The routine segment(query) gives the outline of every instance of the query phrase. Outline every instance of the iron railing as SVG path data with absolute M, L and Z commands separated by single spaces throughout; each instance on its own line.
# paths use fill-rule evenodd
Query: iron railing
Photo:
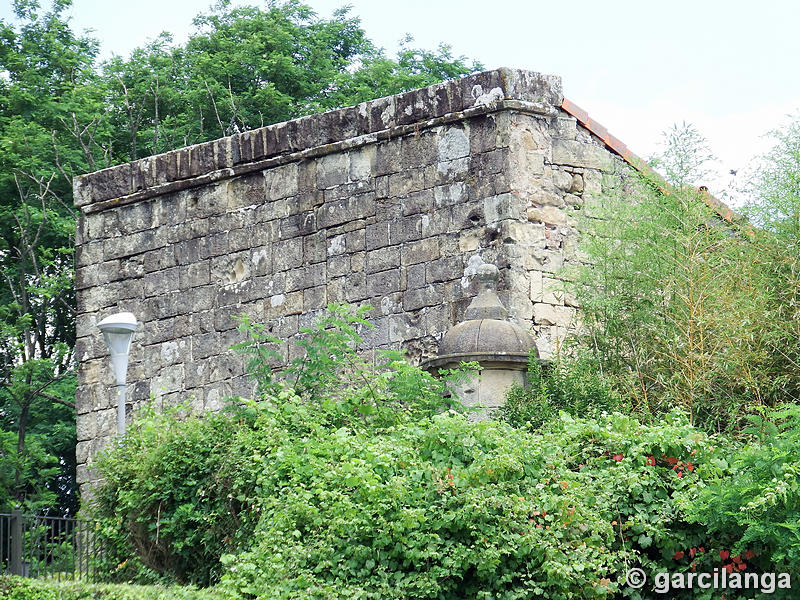
M 99 573 L 98 564 L 104 553 L 102 541 L 97 534 L 98 524 L 92 521 L 73 518 L 27 515 L 15 510 L 7 514 L 0 513 L 0 572 L 25 577 L 73 580 L 78 579 L 90 581 L 96 580 Z

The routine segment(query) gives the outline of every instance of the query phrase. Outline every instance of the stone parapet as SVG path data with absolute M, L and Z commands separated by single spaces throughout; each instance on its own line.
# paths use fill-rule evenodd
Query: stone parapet
M 74 183 L 74 203 L 89 213 L 113 206 L 202 185 L 280 164 L 280 156 L 292 155 L 296 159 L 309 158 L 403 134 L 422 125 L 431 126 L 513 106 L 534 111 L 552 111 L 563 102 L 560 77 L 520 70 L 503 68 L 475 74 L 424 88 L 365 102 L 358 105 L 307 116 L 161 154 L 77 177 Z

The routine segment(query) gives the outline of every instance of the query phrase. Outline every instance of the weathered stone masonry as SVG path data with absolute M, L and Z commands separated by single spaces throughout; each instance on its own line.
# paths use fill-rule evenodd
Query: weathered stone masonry
M 367 348 L 405 348 L 414 361 L 432 356 L 443 333 L 461 318 L 476 290 L 470 276 L 483 261 L 499 266 L 501 297 L 513 321 L 534 333 L 541 357 L 548 357 L 575 321 L 575 306 L 559 289 L 559 269 L 573 258 L 576 218 L 587 195 L 601 193 L 603 176 L 621 161 L 601 140 L 563 109 L 560 78 L 528 72 L 500 69 L 166 153 L 84 176 L 75 180 L 75 203 L 81 210 L 77 236 L 78 339 L 79 385 L 77 393 L 79 481 L 91 481 L 87 464 L 115 429 L 111 371 L 97 322 L 112 311 L 132 311 L 143 323 L 132 344 L 128 399 L 136 405 L 152 396 L 169 403 L 188 400 L 196 410 L 217 410 L 226 395 L 251 395 L 254 384 L 243 375 L 243 359 L 226 349 L 242 339 L 232 315 L 245 313 L 270 327 L 274 336 L 289 340 L 331 301 L 372 305 L 375 328 L 367 334 Z M 281 353 L 288 360 L 295 348 L 284 342 Z

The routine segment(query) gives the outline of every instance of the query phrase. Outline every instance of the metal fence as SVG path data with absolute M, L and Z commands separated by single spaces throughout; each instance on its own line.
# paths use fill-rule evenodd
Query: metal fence
M 94 581 L 99 573 L 98 564 L 104 553 L 103 545 L 97 533 L 97 522 L 72 518 L 24 515 L 19 510 L 8 514 L 0 514 L 0 573 L 36 578 L 46 578 L 70 580 L 78 579 Z

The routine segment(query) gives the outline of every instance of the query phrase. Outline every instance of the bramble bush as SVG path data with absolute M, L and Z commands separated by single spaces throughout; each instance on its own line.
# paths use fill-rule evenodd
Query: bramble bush
M 728 541 L 729 564 L 744 563 L 763 572 L 791 572 L 795 578 L 800 576 L 800 408 L 792 403 L 749 418 L 750 424 L 743 432 L 753 436 L 752 441 L 731 454 L 727 462 L 719 464 L 726 467 L 706 478 L 705 485 L 693 494 L 684 498 L 684 509 L 694 522 L 703 527 L 711 534 Z
M 706 435 L 690 426 L 684 417 L 672 414 L 663 425 L 649 427 L 618 413 L 593 421 L 565 416 L 546 433 L 537 434 L 499 422 L 472 423 L 459 414 L 443 413 L 423 422 L 405 424 L 380 432 L 320 431 L 299 441 L 289 433 L 286 445 L 276 448 L 273 441 L 262 442 L 259 447 L 262 494 L 257 510 L 261 516 L 251 550 L 221 557 L 227 569 L 221 587 L 242 598 L 451 598 L 476 597 L 531 598 L 604 598 L 619 591 L 625 569 L 637 564 L 651 571 L 691 567 L 675 560 L 676 553 L 710 543 L 681 517 L 672 497 L 682 489 L 697 483 L 696 466 L 714 452 Z M 292 411 L 303 404 L 294 399 Z

